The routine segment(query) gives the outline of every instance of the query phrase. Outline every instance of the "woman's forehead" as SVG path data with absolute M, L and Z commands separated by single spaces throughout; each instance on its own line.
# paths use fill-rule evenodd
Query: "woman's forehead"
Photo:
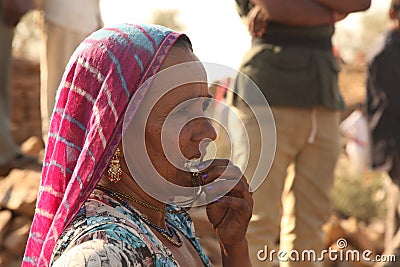
M 197 62 L 200 64 L 185 64 L 185 67 L 190 69 L 192 73 L 197 73 L 206 76 L 206 73 L 203 65 L 202 65 L 197 57 L 192 51 L 185 47 L 172 47 L 161 66 L 160 70 L 164 70 L 165 69 L 172 66 L 184 63 L 193 62 Z
M 199 60 L 194 53 L 185 47 L 173 47 L 168 54 L 164 62 L 161 66 L 160 71 L 166 73 L 165 75 L 158 76 L 155 82 L 157 84 L 163 85 L 168 84 L 175 84 L 174 88 L 169 88 L 172 94 L 176 94 L 178 99 L 192 97 L 208 96 L 207 74 L 203 65 Z
M 160 102 L 164 103 L 165 104 L 170 107 L 173 107 L 190 100 L 195 99 L 199 99 L 203 97 L 209 97 L 208 87 L 206 83 L 198 82 L 194 82 L 196 83 L 190 83 L 176 87 L 162 97 Z M 190 103 L 194 103 L 192 102 L 187 102 Z
M 151 110 L 155 107 L 159 112 L 164 111 L 168 112 L 176 106 L 188 100 L 203 97 L 209 97 L 208 84 L 206 72 L 203 65 L 193 53 L 193 52 L 185 47 L 173 47 L 169 53 L 157 74 L 152 78 L 150 87 L 145 96 L 145 101 L 141 105 L 144 110 Z

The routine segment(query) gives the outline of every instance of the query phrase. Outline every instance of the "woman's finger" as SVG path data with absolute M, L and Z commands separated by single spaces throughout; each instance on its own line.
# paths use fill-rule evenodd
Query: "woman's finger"
M 225 179 L 233 179 L 240 180 L 243 176 L 242 172 L 241 171 L 237 166 L 231 166 L 233 165 L 229 166 L 213 166 L 201 172 L 201 176 L 203 180 L 203 183 L 206 184 L 211 182 L 218 178 Z
M 221 207 L 234 210 L 239 214 L 243 215 L 247 218 L 246 219 L 250 220 L 252 213 L 252 206 L 245 200 L 244 199 L 231 196 L 225 196 L 221 198 L 215 203 L 215 204 Z
M 235 184 L 232 188 L 227 188 L 231 184 L 223 183 L 218 181 L 206 187 L 205 192 L 208 195 L 212 197 L 214 196 L 218 196 L 218 193 L 223 192 L 225 192 L 230 191 L 224 196 L 230 196 L 239 198 L 243 199 L 251 206 L 253 206 L 253 200 L 251 196 L 251 192 L 249 192 L 249 187 L 247 181 L 244 179 L 242 179 Z
M 203 171 L 202 172 L 206 171 L 211 168 L 217 166 L 230 166 L 234 165 L 229 159 L 219 158 L 215 159 L 207 160 L 201 162 L 198 167 L 199 171 Z
M 249 190 L 249 186 L 246 179 L 244 178 L 242 178 L 238 184 L 229 192 L 228 192 L 227 196 L 233 196 L 243 198 L 252 208 L 253 206 L 253 201 L 252 194 Z

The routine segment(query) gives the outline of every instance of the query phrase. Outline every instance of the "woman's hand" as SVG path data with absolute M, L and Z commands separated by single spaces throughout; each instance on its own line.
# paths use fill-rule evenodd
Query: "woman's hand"
M 221 159 L 216 159 L 204 170 L 202 170 L 203 176 L 206 174 L 206 178 L 203 183 L 208 184 L 215 180 L 215 184 L 210 184 L 206 190 L 210 193 L 215 193 L 227 188 L 224 184 L 223 180 L 227 180 L 231 183 L 225 183 L 231 186 L 234 180 L 237 184 L 226 194 L 217 200 L 207 205 L 206 209 L 208 218 L 215 230 L 222 248 L 226 251 L 237 246 L 241 246 L 245 243 L 247 244 L 245 237 L 249 222 L 252 215 L 253 201 L 246 178 L 244 177 L 239 168 L 233 165 L 229 160 Z

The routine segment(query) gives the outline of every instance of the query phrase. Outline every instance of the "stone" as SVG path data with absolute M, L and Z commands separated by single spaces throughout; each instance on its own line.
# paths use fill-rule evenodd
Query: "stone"
M 347 232 L 347 240 L 356 248 L 361 251 L 365 251 L 367 250 L 372 251 L 373 255 L 377 255 L 379 252 L 379 244 L 375 241 L 371 239 L 371 235 L 369 234 L 368 233 L 368 228 L 365 224 L 364 222 L 359 222 L 355 220 L 354 221 L 356 222 L 351 222 L 350 225 L 349 229 Z M 349 220 L 353 220 L 351 217 Z
M 40 153 L 44 148 L 43 142 L 42 139 L 36 136 L 31 136 L 33 137 L 28 138 L 21 146 L 20 148 L 23 153 L 27 155 L 34 156 L 36 156 L 40 154 Z
M 383 253 L 384 249 L 385 228 L 386 228 L 385 220 L 377 218 L 372 218 L 367 226 L 367 229 L 365 229 L 365 233 L 368 237 L 375 245 L 376 249 L 379 254 Z
M 327 248 L 341 238 L 343 238 L 347 235 L 341 224 L 341 220 L 336 214 L 332 215 L 327 223 L 323 225 L 323 229 L 325 238 L 325 248 Z
M 10 222 L 12 218 L 12 212 L 7 210 L 2 210 L 4 211 L 0 211 L 0 247 L 1 247 L 3 239 L 7 231 L 10 224 Z
M 11 88 L 10 92 L 11 104 L 11 131 L 16 142 L 20 144 L 25 140 L 32 136 L 41 136 L 40 94 L 40 67 L 38 62 L 35 62 L 21 58 L 14 57 L 12 62 L 11 79 L 10 84 Z
M 1 251 L 0 254 L 0 267 L 20 267 L 21 265 L 21 259 L 18 259 L 20 258 L 14 256 L 7 251 Z
M 3 247 L 16 257 L 22 257 L 24 252 L 26 243 L 29 235 L 30 227 L 32 222 L 30 218 L 21 216 L 15 218 L 12 222 L 12 227 L 11 225 L 10 230 L 5 237 L 3 243 Z
M 0 267 L 4 267 L 9 266 L 10 261 L 10 257 L 9 253 L 8 253 L 5 251 L 0 251 Z
M 23 170 L 13 169 L 9 174 L 9 175 L 2 180 L 0 180 L 0 205 L 4 208 L 14 211 L 18 213 L 33 217 L 34 213 L 36 200 L 39 186 L 41 173 L 39 171 L 27 170 Z
M 21 265 L 21 260 L 17 259 L 12 259 L 14 260 L 9 260 L 8 264 L 7 262 L 7 267 L 20 267 Z

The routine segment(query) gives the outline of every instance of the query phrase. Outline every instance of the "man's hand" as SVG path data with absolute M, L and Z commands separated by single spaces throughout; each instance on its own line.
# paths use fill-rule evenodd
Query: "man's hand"
M 262 37 L 265 33 L 266 29 L 268 25 L 268 14 L 262 9 L 258 6 L 255 6 L 255 7 L 251 9 L 247 16 L 248 22 L 248 29 L 250 33 L 253 37 L 258 37 L 258 38 Z
M 333 24 L 347 16 L 348 13 L 364 10 L 369 7 L 371 0 L 294 0 L 250 0 L 257 6 L 259 6 L 268 17 L 269 20 L 292 26 L 319 26 Z
M 371 3 L 371 0 L 350 0 L 352 1 L 346 0 L 312 0 L 334 11 L 342 14 L 346 14 L 354 12 L 362 11 L 366 10 L 370 7 Z

